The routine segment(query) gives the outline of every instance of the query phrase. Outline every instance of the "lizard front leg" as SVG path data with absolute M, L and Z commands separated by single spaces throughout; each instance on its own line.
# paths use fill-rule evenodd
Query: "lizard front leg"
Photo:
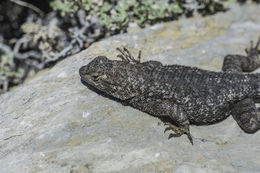
M 254 100 L 251 98 L 247 98 L 245 99 L 240 101 L 235 104 L 232 110 L 232 115 L 238 124 L 245 132 L 249 133 L 253 133 L 260 129 L 260 108 L 257 109 L 255 105 Z M 253 43 L 251 40 L 251 45 L 249 49 L 246 49 L 247 56 L 235 55 L 227 55 L 224 59 L 222 70 L 225 72 L 250 72 L 260 67 L 260 58 L 258 49 L 260 42 L 260 37 L 255 47 L 253 47 Z
M 167 117 L 171 119 L 177 125 L 174 125 L 168 122 L 164 124 L 169 126 L 167 127 L 166 127 L 165 131 L 171 130 L 176 133 L 171 133 L 168 138 L 168 139 L 172 137 L 178 137 L 184 134 L 186 134 L 188 137 L 193 146 L 193 141 L 190 132 L 189 127 L 190 123 L 187 115 L 181 105 L 171 102 L 167 100 L 162 100 L 150 99 L 152 98 L 146 99 L 135 98 L 130 101 L 130 103 L 132 106 L 137 108 L 154 116 L 161 118 Z

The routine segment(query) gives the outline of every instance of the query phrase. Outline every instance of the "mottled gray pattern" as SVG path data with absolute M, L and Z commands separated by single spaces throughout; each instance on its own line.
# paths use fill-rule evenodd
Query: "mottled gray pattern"
M 199 125 L 208 124 L 213 124 L 226 118 L 232 113 L 234 118 L 245 132 L 252 133 L 256 132 L 260 127 L 260 112 L 256 109 L 254 101 L 259 101 L 260 95 L 260 74 L 244 74 L 239 72 L 248 71 L 252 71 L 260 66 L 260 61 L 258 53 L 259 40 L 255 47 L 251 44 L 250 50 L 246 50 L 248 56 L 236 55 L 227 55 L 224 59 L 223 68 L 223 72 L 216 72 L 208 71 L 193 67 L 177 65 L 163 65 L 159 62 L 155 61 L 140 62 L 140 55 L 136 61 L 127 49 L 122 50 L 118 49 L 122 54 L 117 56 L 123 60 L 110 60 L 104 56 L 98 56 L 86 66 L 81 67 L 79 71 L 82 81 L 87 85 L 106 95 L 114 98 L 127 105 L 130 105 L 142 111 L 161 118 L 169 117 L 174 123 L 165 123 L 170 126 L 165 129 L 175 131 L 168 137 L 175 137 L 187 134 L 192 144 L 193 142 L 189 130 L 189 124 L 195 124 Z

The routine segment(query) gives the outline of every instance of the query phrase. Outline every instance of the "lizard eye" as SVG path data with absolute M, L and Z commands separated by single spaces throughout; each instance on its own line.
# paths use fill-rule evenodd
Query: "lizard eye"
M 94 76 L 93 79 L 94 81 L 98 81 L 98 76 Z
M 107 76 L 102 74 L 96 73 L 92 73 L 91 76 L 95 82 L 96 81 L 97 81 L 101 79 L 105 79 L 106 77 Z
M 94 81 L 98 81 L 100 74 L 96 73 L 91 73 L 90 75 L 93 79 Z

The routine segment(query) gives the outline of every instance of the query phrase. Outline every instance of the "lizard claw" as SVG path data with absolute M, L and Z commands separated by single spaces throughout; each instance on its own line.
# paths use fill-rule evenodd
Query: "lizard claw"
M 259 51 L 258 48 L 260 44 L 260 37 L 259 37 L 255 46 L 254 45 L 253 41 L 250 41 L 250 47 L 245 49 L 245 53 L 246 52 L 248 56 L 256 54 L 257 56 Z
M 168 139 L 169 139 L 173 137 L 179 137 L 183 134 L 178 133 L 180 134 L 175 133 L 171 133 L 170 135 L 169 133 Z
M 167 122 L 163 124 L 169 126 L 165 128 L 164 133 L 167 131 L 172 130 L 174 133 L 169 134 L 168 139 L 169 139 L 173 137 L 179 137 L 184 134 L 186 134 L 188 138 L 192 145 L 193 145 L 193 140 L 189 130 L 189 126 L 188 125 L 183 127 L 179 127 L 169 123 L 170 122 Z
M 190 133 L 186 135 L 188 136 L 188 138 L 192 145 L 195 145 L 193 143 L 193 139 Z
M 166 127 L 164 131 L 165 134 L 166 131 L 173 130 L 169 127 Z
M 127 48 L 123 47 L 123 49 L 117 48 L 115 49 L 117 50 L 122 54 L 120 54 L 116 56 L 122 59 L 122 60 L 127 62 L 130 63 L 140 63 L 141 55 L 141 51 L 139 51 L 137 59 L 134 58 L 134 56 L 132 56 L 130 52 Z
M 167 131 L 171 130 L 175 132 L 176 133 L 180 132 L 179 131 L 179 127 L 176 126 L 168 122 L 166 122 L 165 121 L 164 126 L 169 126 L 165 128 L 164 133 Z

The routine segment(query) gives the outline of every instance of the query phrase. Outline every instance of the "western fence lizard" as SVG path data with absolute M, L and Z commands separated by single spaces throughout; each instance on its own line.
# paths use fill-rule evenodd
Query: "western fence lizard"
M 222 68 L 223 72 L 216 72 L 204 70 L 194 67 L 175 65 L 163 65 L 157 61 L 140 62 L 140 51 L 137 59 L 134 58 L 126 48 L 122 50 L 118 48 L 121 54 L 117 56 L 123 60 L 110 60 L 104 56 L 98 56 L 88 64 L 80 68 L 79 72 L 82 82 L 93 89 L 117 100 L 123 103 L 160 118 L 167 117 L 173 121 L 164 123 L 167 125 L 165 131 L 173 130 L 169 137 L 177 137 L 186 134 L 193 145 L 193 141 L 189 129 L 190 124 L 203 125 L 212 124 L 225 119 L 231 114 L 241 128 L 248 133 L 253 133 L 260 129 L 260 108 L 256 108 L 255 103 L 260 103 L 260 73 L 254 73 L 250 74 L 241 72 L 250 72 L 260 67 L 260 58 L 258 49 L 260 42 L 260 37 L 254 48 L 252 40 L 250 49 L 246 49 L 247 56 L 239 55 L 229 55 L 225 56 Z

